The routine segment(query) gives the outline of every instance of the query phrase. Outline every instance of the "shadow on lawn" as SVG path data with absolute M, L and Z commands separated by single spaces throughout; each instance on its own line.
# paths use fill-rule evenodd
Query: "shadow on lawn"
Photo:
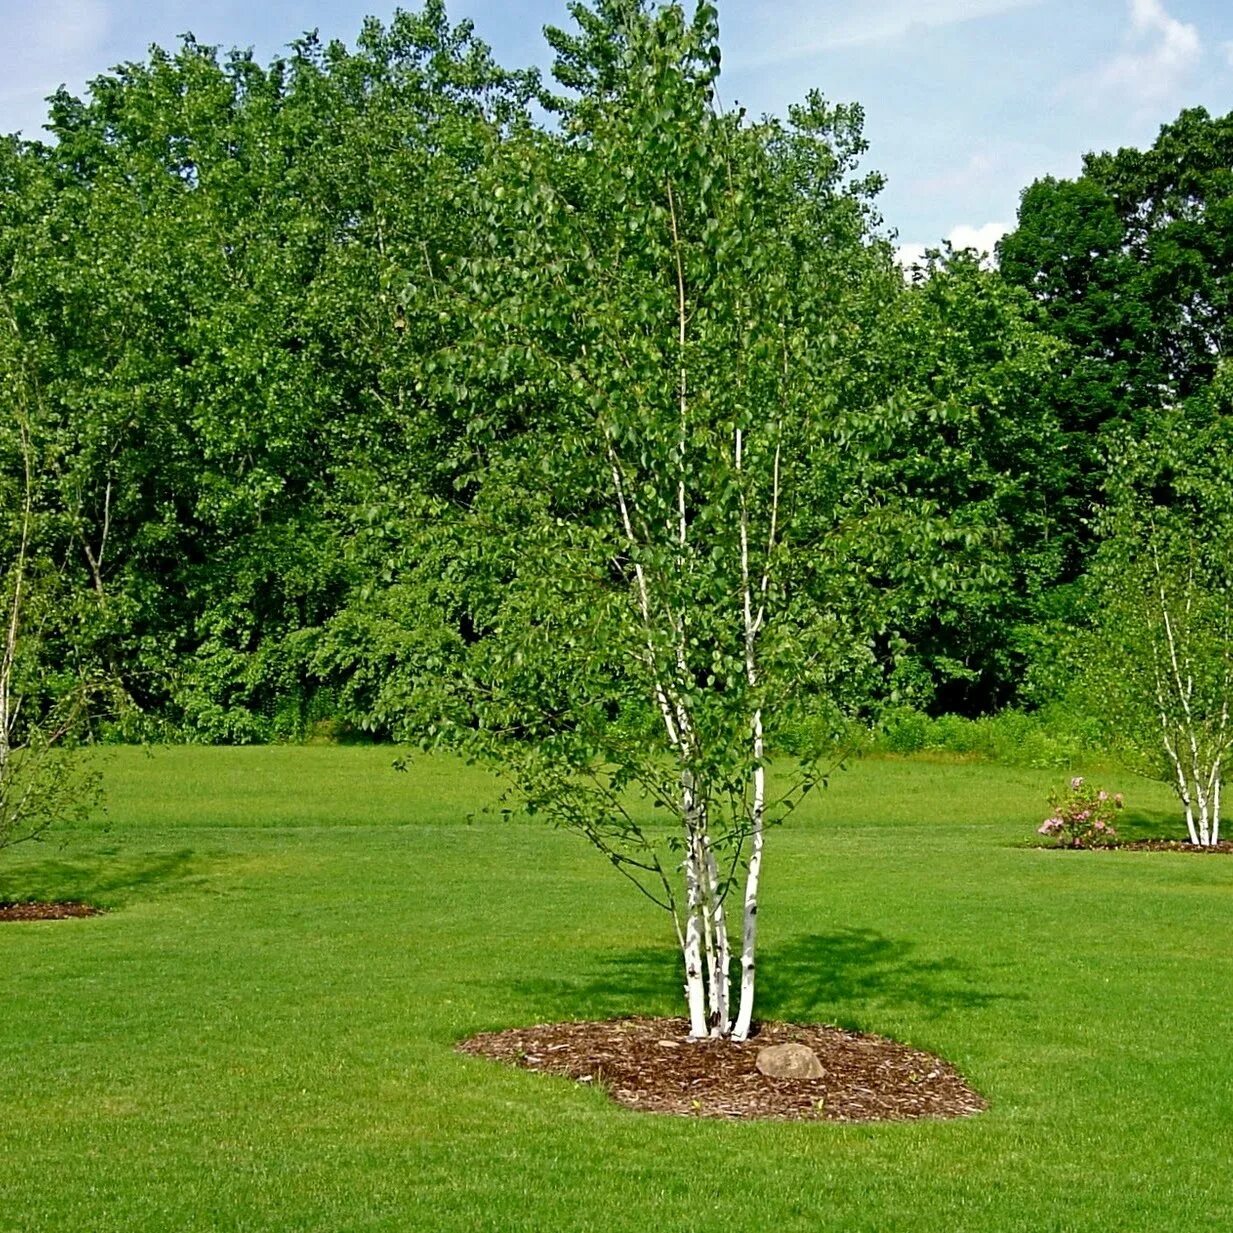
M 148 898 L 153 893 L 184 885 L 200 876 L 205 867 L 191 848 L 151 856 L 129 857 L 112 854 L 100 854 L 72 860 L 56 859 L 15 863 L 4 871 L 0 884 L 0 900 L 83 901 L 102 907 L 117 908 L 137 898 Z
M 915 943 L 896 940 L 869 929 L 849 929 L 826 934 L 803 935 L 759 951 L 758 1017 L 798 1022 L 837 1022 L 854 1026 L 854 1017 L 872 1008 L 918 1007 L 933 1015 L 957 1009 L 973 1009 L 1021 995 L 990 987 L 990 973 L 955 959 L 917 958 Z M 624 1014 L 682 1014 L 684 1009 L 677 994 L 681 983 L 680 956 L 675 950 L 648 948 L 601 960 L 603 975 L 596 978 L 526 980 L 514 983 L 514 990 L 532 1005 L 531 1013 L 579 1019 L 602 1019 Z
M 865 1008 L 914 1006 L 935 1014 L 956 1010 L 975 1009 L 1019 995 L 990 988 L 990 973 L 954 958 L 926 958 L 918 956 L 914 942 L 893 939 L 874 930 L 854 928 L 831 933 L 799 936 L 778 947 L 768 949 L 759 959 L 759 1009 L 765 1017 L 796 1021 L 850 1019 L 853 1013 Z
M 1156 839 L 1184 840 L 1187 834 L 1184 817 L 1180 805 L 1176 809 L 1154 810 L 1128 808 L 1113 821 L 1122 840 Z

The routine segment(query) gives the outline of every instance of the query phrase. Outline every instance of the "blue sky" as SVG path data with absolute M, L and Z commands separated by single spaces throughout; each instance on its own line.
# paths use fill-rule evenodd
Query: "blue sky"
M 1014 217 L 1019 191 L 1037 175 L 1074 175 L 1083 151 L 1144 144 L 1184 106 L 1202 104 L 1214 113 L 1233 112 L 1233 2 L 1221 0 L 719 0 L 724 48 L 723 97 L 754 112 L 780 112 L 814 86 L 833 99 L 860 101 L 866 108 L 871 165 L 889 176 L 882 213 L 906 250 L 949 237 L 985 248 Z M 150 42 L 170 46 L 189 29 L 202 41 L 252 47 L 265 60 L 307 28 L 351 42 L 365 14 L 390 15 L 373 0 L 245 0 L 0 0 L 0 130 L 37 135 L 45 113 L 42 98 L 61 83 L 80 93 L 91 76 L 123 60 L 141 58 Z M 540 31 L 544 23 L 567 24 L 564 0 L 453 0 L 452 15 L 471 18 L 500 61 L 511 66 L 548 61 Z

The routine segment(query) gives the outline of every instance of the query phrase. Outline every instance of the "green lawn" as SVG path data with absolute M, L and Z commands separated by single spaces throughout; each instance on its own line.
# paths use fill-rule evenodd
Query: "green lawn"
M 851 1126 L 697 1122 L 626 1113 L 593 1090 L 454 1054 L 452 1042 L 477 1030 L 556 1019 L 677 1011 L 675 962 L 666 922 L 574 835 L 476 810 L 496 795 L 484 774 L 442 758 L 417 760 L 407 776 L 390 771 L 391 751 L 367 748 L 190 749 L 106 754 L 109 817 L 55 845 L 3 855 L 0 895 L 85 896 L 115 909 L 97 919 L 0 926 L 0 1230 L 7 1232 L 457 1230 L 748 1231 L 1227 1230 L 1233 1206 L 1233 1062 L 1227 1025 L 1233 974 L 1233 860 L 1166 854 L 1053 853 L 1021 848 L 1060 773 L 872 760 L 839 775 L 767 844 L 762 1014 L 859 1026 L 943 1053 L 993 1102 L 989 1113 L 965 1122 Z M 1140 829 L 1164 824 L 1170 802 L 1163 789 L 1107 775 L 1129 798 Z

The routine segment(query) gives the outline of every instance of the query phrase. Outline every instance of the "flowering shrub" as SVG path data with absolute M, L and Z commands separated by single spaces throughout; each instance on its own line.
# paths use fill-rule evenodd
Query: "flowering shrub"
M 1037 829 L 1037 833 L 1055 841 L 1055 846 L 1066 848 L 1089 848 L 1109 845 L 1115 841 L 1117 832 L 1112 823 L 1116 812 L 1123 808 L 1124 800 L 1120 793 L 1111 795 L 1088 784 L 1082 776 L 1071 779 L 1067 790 L 1050 795 L 1051 815 Z

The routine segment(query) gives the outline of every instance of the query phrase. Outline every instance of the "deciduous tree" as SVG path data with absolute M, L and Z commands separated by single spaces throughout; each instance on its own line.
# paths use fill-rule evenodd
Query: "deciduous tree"
M 1143 441 L 1121 440 L 1113 453 L 1102 539 L 1093 566 L 1096 617 L 1088 645 L 1087 694 L 1104 721 L 1112 743 L 1139 768 L 1168 782 L 1178 795 L 1191 843 L 1206 846 L 1219 842 L 1223 782 L 1233 731 L 1229 723 L 1233 700 L 1233 413 L 1232 386 L 1226 373 L 1183 411 L 1161 416 Z
M 573 8 L 577 33 L 556 32 L 559 132 L 522 124 L 494 145 L 475 177 L 478 244 L 407 273 L 406 298 L 428 300 L 470 327 L 423 366 L 422 396 L 458 423 L 469 461 L 423 536 L 418 588 L 424 607 L 457 622 L 426 641 L 452 640 L 447 670 L 414 685 L 414 714 L 436 714 L 436 730 L 504 764 L 529 807 L 583 833 L 676 922 L 692 1034 L 745 1037 L 753 1017 L 760 882 L 766 833 L 816 780 L 814 759 L 773 791 L 766 770 L 778 736 L 794 717 L 872 663 L 871 639 L 899 594 L 962 583 L 971 533 L 950 525 L 934 501 L 878 489 L 870 459 L 914 410 L 868 399 L 865 325 L 902 285 L 871 211 L 877 179 L 853 174 L 863 149 L 859 109 L 831 105 L 815 94 L 783 120 L 750 121 L 719 106 L 716 11 L 615 1 Z M 729 941 L 734 902 L 741 919 L 735 949 Z M 668 825 L 647 818 L 649 805 L 667 813 Z

